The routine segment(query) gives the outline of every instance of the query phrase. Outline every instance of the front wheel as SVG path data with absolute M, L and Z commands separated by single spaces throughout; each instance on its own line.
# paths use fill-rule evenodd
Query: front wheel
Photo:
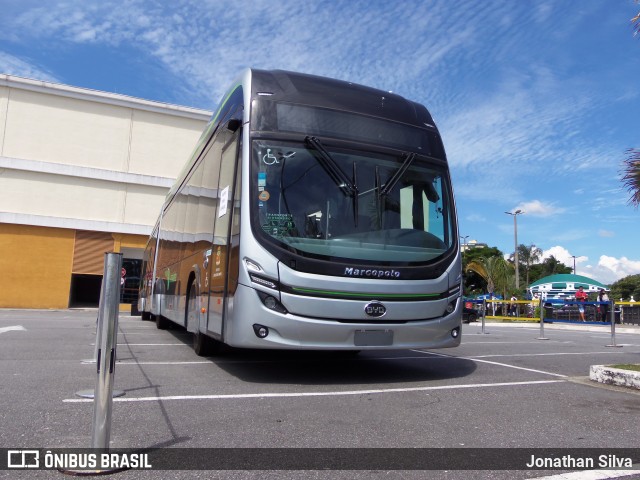
M 197 332 L 193 334 L 193 348 L 196 355 L 204 357 L 206 356 L 221 355 L 228 352 L 228 347 L 222 342 L 209 337 L 201 332 Z
M 168 329 L 170 325 L 168 320 L 164 317 L 160 315 L 155 315 L 155 321 L 157 329 L 163 330 Z
M 199 332 L 195 332 L 197 333 L 193 333 L 193 348 L 196 355 L 201 356 L 207 356 L 211 353 L 210 342 L 209 338 L 205 335 Z

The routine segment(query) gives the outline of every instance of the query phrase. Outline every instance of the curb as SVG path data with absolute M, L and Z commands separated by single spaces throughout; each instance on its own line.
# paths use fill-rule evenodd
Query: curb
M 612 385 L 634 388 L 640 390 L 640 372 L 619 369 L 603 365 L 592 365 L 590 368 L 590 372 L 589 377 L 591 381 Z
M 611 333 L 611 326 L 607 324 L 602 325 L 574 324 L 550 323 L 544 322 L 544 328 L 551 330 L 571 330 L 607 333 Z M 504 322 L 487 320 L 485 323 L 486 326 L 497 327 L 530 328 L 540 328 L 540 322 L 522 322 Z M 621 333 L 640 334 L 640 326 L 627 324 L 616 324 L 615 330 L 616 334 Z M 474 325 L 481 326 L 481 319 L 464 325 Z

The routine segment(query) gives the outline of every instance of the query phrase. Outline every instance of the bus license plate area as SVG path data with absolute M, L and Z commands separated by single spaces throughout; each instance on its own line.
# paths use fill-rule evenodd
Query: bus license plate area
M 384 330 L 355 330 L 354 345 L 357 346 L 391 346 L 393 343 L 393 331 L 388 329 Z

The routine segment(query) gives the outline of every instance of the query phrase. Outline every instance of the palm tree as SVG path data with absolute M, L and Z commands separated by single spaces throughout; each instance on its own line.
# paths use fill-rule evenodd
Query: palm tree
M 572 268 L 565 265 L 561 262 L 556 259 L 553 255 L 552 254 L 542 262 L 543 267 L 542 272 L 542 276 L 548 276 L 556 274 L 567 274 L 572 272 Z
M 627 159 L 624 160 L 623 175 L 622 179 L 624 185 L 631 194 L 629 202 L 637 208 L 640 204 L 640 150 L 632 148 L 627 150 Z M 634 36 L 640 34 L 640 11 L 631 21 L 633 24 L 634 32 Z M 636 0 L 638 4 L 640 1 Z
M 627 150 L 627 157 L 624 161 L 624 165 L 622 173 L 623 174 L 622 179 L 624 185 L 631 194 L 629 201 L 629 203 L 633 205 L 637 208 L 640 204 L 640 150 L 631 148 Z M 640 29 L 640 21 L 637 23 L 639 24 L 638 28 Z M 636 17 L 640 19 L 640 14 Z
M 521 243 L 518 247 L 518 257 L 520 262 L 524 264 L 526 273 L 526 285 L 529 286 L 529 273 L 531 265 L 537 262 L 541 257 L 543 253 L 542 250 L 534 245 L 527 246 Z
M 470 262 L 467 266 L 467 270 L 471 270 L 481 276 L 487 283 L 487 289 L 491 294 L 497 290 L 503 292 L 503 298 L 506 297 L 506 290 L 508 286 L 511 270 L 509 265 L 502 256 L 494 256 L 490 257 L 481 257 Z

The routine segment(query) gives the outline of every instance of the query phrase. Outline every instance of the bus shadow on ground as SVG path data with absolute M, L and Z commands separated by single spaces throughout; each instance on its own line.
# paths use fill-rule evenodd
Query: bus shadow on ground
M 469 360 L 452 357 L 432 356 L 428 352 L 419 353 L 408 350 L 378 351 L 364 351 L 358 354 L 349 352 L 311 351 L 290 351 L 234 350 L 222 357 L 209 357 L 217 366 L 232 375 L 246 382 L 266 384 L 338 385 L 384 384 L 446 380 L 470 375 L 476 370 L 476 364 Z
M 359 352 L 349 351 L 283 350 L 242 349 L 225 347 L 225 351 L 219 355 L 204 357 L 218 367 L 242 381 L 261 384 L 342 385 L 383 384 L 448 380 L 469 376 L 477 369 L 476 362 L 442 354 L 434 355 L 428 351 L 402 350 L 364 350 Z M 178 341 L 191 345 L 192 338 L 183 327 L 173 326 L 168 332 Z M 443 352 L 449 349 L 437 350 Z

